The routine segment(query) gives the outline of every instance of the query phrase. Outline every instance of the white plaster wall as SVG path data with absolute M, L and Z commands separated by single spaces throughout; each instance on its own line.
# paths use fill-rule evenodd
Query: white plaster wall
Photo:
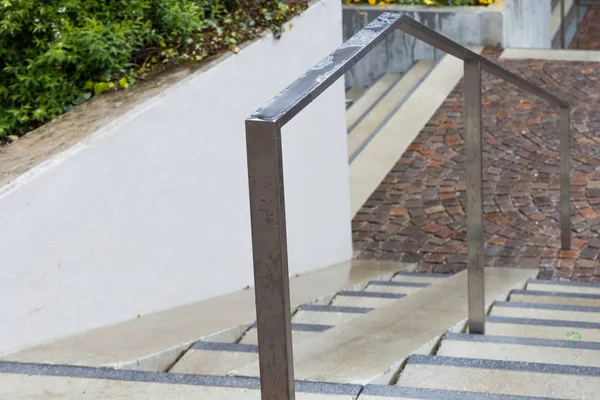
M 320 0 L 293 22 L 294 26 L 278 42 L 269 36 L 256 42 L 207 71 L 195 74 L 148 103 L 145 111 L 107 133 L 96 134 L 72 150 L 55 157 L 51 165 L 31 171 L 0 198 L 0 354 L 132 318 L 238 290 L 252 284 L 252 271 L 244 119 L 341 43 L 342 38 L 340 0 Z M 343 82 L 338 82 L 284 129 L 284 148 L 290 270 L 294 275 L 351 259 L 350 210 Z

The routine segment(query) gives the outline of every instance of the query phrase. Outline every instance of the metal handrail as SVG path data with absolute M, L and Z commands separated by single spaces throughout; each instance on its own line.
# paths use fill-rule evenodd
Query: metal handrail
M 285 208 L 282 154 L 281 128 L 331 85 L 374 47 L 397 29 L 405 32 L 464 61 L 465 71 L 465 117 L 467 218 L 469 332 L 484 334 L 485 302 L 483 258 L 484 254 L 484 224 L 483 213 L 481 71 L 486 71 L 546 100 L 560 109 L 561 236 L 563 249 L 570 249 L 571 239 L 570 215 L 569 126 L 569 104 L 550 93 L 423 25 L 408 16 L 398 13 L 383 13 L 246 120 L 246 130 L 253 256 L 262 400 L 294 400 L 294 383 Z

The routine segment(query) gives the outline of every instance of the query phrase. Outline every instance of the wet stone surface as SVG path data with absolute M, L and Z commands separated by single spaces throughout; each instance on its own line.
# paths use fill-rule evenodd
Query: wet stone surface
M 486 265 L 498 267 L 542 268 L 541 278 L 566 279 L 584 281 L 600 281 L 600 135 L 600 64 L 593 63 L 528 60 L 501 61 L 502 65 L 575 105 L 571 114 L 572 152 L 572 195 L 571 199 L 573 238 L 571 251 L 561 251 L 559 225 L 558 110 L 547 103 L 487 73 L 483 73 L 484 179 L 485 245 Z M 461 81 L 354 218 L 352 225 L 354 245 L 358 258 L 412 262 L 418 262 L 421 272 L 453 273 L 466 268 L 466 244 L 465 149 L 463 137 L 463 87 Z M 484 55 L 496 59 L 499 51 L 488 49 Z

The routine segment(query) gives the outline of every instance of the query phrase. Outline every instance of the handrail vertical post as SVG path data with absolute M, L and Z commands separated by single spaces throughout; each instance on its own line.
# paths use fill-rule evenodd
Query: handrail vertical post
M 560 146 L 560 182 L 561 194 L 560 198 L 561 203 L 560 207 L 561 213 L 561 245 L 562 249 L 567 250 L 571 248 L 571 218 L 570 199 L 571 195 L 570 180 L 570 143 L 571 139 L 570 134 L 570 112 L 569 107 L 560 107 Z
M 252 241 L 257 322 L 261 389 L 261 400 L 295 400 L 290 303 L 284 192 L 281 138 L 281 129 L 273 122 L 246 120 L 246 141 L 247 147 Z
M 575 34 L 576 38 L 576 46 L 579 50 L 580 46 L 579 26 L 580 24 L 580 6 L 578 0 L 577 2 L 576 0 L 574 5 L 576 9 L 576 30 Z
M 564 49 L 566 48 L 566 39 L 565 18 L 565 0 L 560 0 L 560 10 L 561 14 L 560 25 L 560 30 L 561 48 Z
M 468 325 L 470 334 L 485 334 L 485 298 L 484 275 L 484 232 L 483 209 L 483 164 L 482 127 L 482 106 L 481 65 L 480 61 L 465 60 L 464 65 L 465 117 L 466 167 L 467 222 L 467 241 L 468 255 L 467 259 L 468 273 Z

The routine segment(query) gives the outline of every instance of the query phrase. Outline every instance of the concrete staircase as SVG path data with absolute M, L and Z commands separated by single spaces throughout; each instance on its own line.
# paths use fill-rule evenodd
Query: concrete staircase
M 600 322 L 600 285 L 585 283 L 552 282 L 531 280 L 525 290 L 513 290 L 508 301 L 495 302 L 487 319 L 486 335 L 469 335 L 461 333 L 450 333 L 444 337 L 435 355 L 416 355 L 410 357 L 396 385 L 407 388 L 418 388 L 434 392 L 445 391 L 449 393 L 472 392 L 487 393 L 478 398 L 516 398 L 597 399 L 600 391 Z
M 449 275 L 423 274 L 404 272 L 398 272 L 393 278 L 385 280 L 381 279 L 370 281 L 352 290 L 344 290 L 339 292 L 329 301 L 323 301 L 319 304 L 307 304 L 300 306 L 292 318 L 292 331 L 295 348 L 304 340 L 315 337 L 335 326 L 339 326 L 362 317 L 378 308 L 382 307 L 430 285 L 434 282 L 444 280 Z M 253 326 L 238 339 L 231 343 L 218 343 L 202 341 L 195 343 L 169 371 L 173 372 L 216 375 L 246 375 L 234 371 L 256 363 L 258 359 L 257 329 Z
M 300 305 L 293 316 L 297 398 L 323 400 L 335 399 L 402 398 L 455 398 L 440 397 L 443 391 L 412 383 L 409 388 L 393 385 L 402 366 L 409 360 L 406 368 L 400 377 L 399 385 L 410 373 L 411 366 L 434 352 L 441 337 L 449 332 L 447 338 L 467 336 L 457 334 L 463 331 L 466 314 L 466 293 L 467 277 L 465 272 L 453 276 L 404 272 L 381 275 Z M 195 342 L 165 371 L 140 371 L 49 363 L 43 359 L 35 360 L 33 354 L 48 356 L 48 352 L 27 352 L 4 357 L 0 365 L 0 399 L 157 399 L 260 399 L 255 328 L 249 323 L 244 330 L 237 326 Z M 495 300 L 507 301 L 511 289 L 522 290 L 527 280 L 535 275 L 535 271 L 511 269 L 488 269 L 486 279 L 486 297 L 490 304 Z M 448 396 L 458 396 L 456 390 L 451 387 Z M 25 363 L 23 353 L 31 361 Z
M 416 63 L 407 71 L 403 74 L 388 73 L 383 75 L 370 88 L 352 88 L 346 93 L 347 105 L 348 154 L 350 162 L 354 160 L 405 102 L 430 73 L 436 63 L 431 60 L 421 60 Z
M 600 284 L 535 280 L 536 271 L 517 269 L 486 269 L 486 298 L 489 304 L 485 335 L 468 335 L 465 331 L 467 277 L 465 272 L 452 276 L 401 271 L 371 279 L 299 306 L 293 316 L 293 329 L 297 399 L 325 400 L 432 399 L 597 399 L 600 389 Z M 229 328 L 228 333 L 210 336 L 194 343 L 165 371 L 142 371 L 18 361 L 6 357 L 0 364 L 0 399 L 142 399 L 146 400 L 181 399 L 260 399 L 255 327 L 249 324 L 245 330 Z

